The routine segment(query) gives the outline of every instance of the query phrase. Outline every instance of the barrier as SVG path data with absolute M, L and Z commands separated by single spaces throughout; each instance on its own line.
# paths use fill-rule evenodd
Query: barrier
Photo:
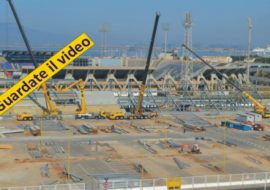
M 85 190 L 85 184 L 83 183 L 79 183 L 77 184 L 63 184 L 49 185 L 35 186 L 31 186 L 15 187 L 0 187 L 0 190 Z
M 154 179 L 146 179 L 142 180 L 138 179 L 132 179 L 119 181 L 119 180 L 112 181 L 108 180 L 105 186 L 105 182 L 100 182 L 92 181 L 86 184 L 82 183 L 74 184 L 68 184 L 46 185 L 41 186 L 9 187 L 0 187 L 0 190 L 126 190 L 139 190 L 143 187 L 144 190 L 167 190 L 167 178 L 158 178 Z M 217 175 L 197 176 L 185 177 L 181 177 L 182 183 L 181 189 L 199 189 L 204 188 L 211 189 L 230 187 L 249 187 L 264 186 L 264 190 L 268 186 L 270 186 L 270 172 L 262 172 L 260 173 L 245 173 L 239 174 Z

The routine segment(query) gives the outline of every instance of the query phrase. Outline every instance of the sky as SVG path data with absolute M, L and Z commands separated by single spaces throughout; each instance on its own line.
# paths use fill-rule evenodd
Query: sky
M 161 28 L 167 22 L 170 26 L 168 37 L 168 43 L 180 46 L 183 42 L 184 36 L 184 29 L 182 23 L 185 12 L 192 12 L 193 20 L 193 45 L 199 47 L 246 47 L 248 35 L 247 22 L 247 17 L 251 17 L 254 25 L 253 34 L 253 47 L 264 47 L 270 43 L 270 0 L 13 0 L 16 9 L 32 43 L 44 43 L 51 44 L 56 43 L 65 44 L 71 40 L 82 32 L 86 32 L 92 37 L 96 44 L 100 43 L 101 36 L 99 30 L 104 22 L 108 27 L 108 45 L 126 45 L 149 44 L 154 21 L 155 12 L 159 11 L 161 14 L 157 36 L 157 44 L 162 45 L 164 41 L 164 33 Z M 11 41 L 14 35 L 20 35 L 16 29 L 15 21 L 5 0 L 0 0 L 0 38 L 5 39 L 1 43 L 7 43 L 7 38 Z

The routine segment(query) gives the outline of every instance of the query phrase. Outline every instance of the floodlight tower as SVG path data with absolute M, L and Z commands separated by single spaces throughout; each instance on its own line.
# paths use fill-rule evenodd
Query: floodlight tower
M 252 36 L 252 32 L 253 26 L 251 17 L 249 17 L 247 18 L 248 30 L 248 50 L 247 65 L 247 78 L 249 83 L 250 70 L 249 68 L 250 58 L 251 50 Z
M 181 82 L 183 86 L 181 86 L 185 89 L 187 88 L 191 78 L 193 70 L 193 65 L 191 62 L 191 58 L 190 60 L 191 55 L 184 47 L 183 49 L 183 61 L 181 71 Z M 185 29 L 184 38 L 184 44 L 191 49 L 192 49 L 192 14 L 193 13 L 189 12 L 185 14 L 183 22 L 183 25 Z
M 170 27 L 168 23 L 164 23 L 162 26 L 162 28 L 164 32 L 164 53 L 167 53 L 167 44 L 168 34 Z
M 248 58 L 250 58 L 252 41 L 252 32 L 253 26 L 251 17 L 248 17 L 248 21 L 247 19 L 248 25 Z
M 105 23 L 103 23 L 100 28 L 99 31 L 101 34 L 101 51 L 103 56 L 106 56 L 107 48 L 107 39 L 108 29 L 108 25 Z

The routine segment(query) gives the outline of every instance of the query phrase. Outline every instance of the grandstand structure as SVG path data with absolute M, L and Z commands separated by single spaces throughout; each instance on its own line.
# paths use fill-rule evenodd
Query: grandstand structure
M 58 82 L 65 84 L 75 80 L 82 79 L 85 81 L 86 87 L 92 90 L 109 90 L 126 91 L 130 89 L 138 90 L 140 85 L 140 81 L 144 70 L 145 58 L 137 57 L 101 57 L 90 58 L 86 56 L 82 56 L 54 76 L 52 80 L 49 81 L 49 85 Z M 179 82 L 180 78 L 181 65 L 182 63 L 181 59 L 171 59 L 167 60 L 163 58 L 156 57 L 152 60 L 147 81 L 148 88 L 161 91 L 168 91 L 166 90 L 177 91 L 180 87 L 181 83 Z M 14 51 L 9 50 L 1 52 L 5 60 L 1 62 L 0 81 L 0 87 L 4 88 L 8 87 L 32 71 L 34 67 L 30 59 L 29 54 L 25 51 Z M 229 88 L 224 80 L 202 64 L 198 63 L 194 59 L 194 67 L 192 79 L 192 90 L 198 90 L 199 86 L 202 86 L 202 82 L 207 84 L 210 89 L 215 89 L 218 83 L 224 84 L 224 90 Z M 244 65 L 228 64 L 224 65 L 221 61 L 220 65 L 215 63 L 218 69 L 228 76 L 229 78 L 236 79 L 241 83 L 245 84 L 247 80 Z M 43 63 L 55 53 L 51 51 L 35 51 L 34 55 L 38 63 Z
M 190 92 L 185 92 L 181 85 L 181 76 L 180 75 L 183 62 L 180 58 L 174 59 L 166 55 L 169 59 L 160 56 L 152 58 L 146 85 L 147 87 L 145 100 L 143 106 L 145 109 L 154 107 L 160 109 L 168 109 L 181 111 L 186 110 L 196 110 L 197 108 L 223 110 L 234 110 L 240 107 L 252 106 L 242 97 L 238 97 L 233 88 L 227 83 L 223 77 L 217 75 L 197 60 L 192 60 L 193 68 L 191 79 L 191 89 L 184 89 Z M 76 80 L 81 79 L 85 80 L 85 87 L 86 91 L 113 91 L 114 95 L 118 97 L 118 103 L 124 108 L 129 108 L 135 105 L 138 96 L 146 59 L 141 57 L 97 57 L 91 58 L 86 56 L 82 56 L 55 75 L 52 79 L 47 82 L 48 87 L 52 89 L 55 84 L 65 86 Z M 29 54 L 25 51 L 3 51 L 2 54 L 4 58 L 0 66 L 0 89 L 5 90 L 32 71 L 34 67 L 30 59 Z M 219 71 L 232 80 L 237 81 L 239 85 L 246 85 L 248 80 L 246 76 L 246 67 L 244 63 L 225 62 L 230 58 L 223 59 L 219 58 L 211 61 Z M 68 104 L 73 103 L 78 94 L 71 92 L 65 96 L 52 93 L 52 97 L 56 102 Z M 34 55 L 39 63 L 43 63 L 55 53 L 48 51 L 35 51 Z M 42 95 L 37 95 L 42 92 L 37 91 L 35 97 L 42 100 Z M 182 96 L 183 92 L 190 95 L 187 97 Z M 254 96 L 259 97 L 255 94 Z

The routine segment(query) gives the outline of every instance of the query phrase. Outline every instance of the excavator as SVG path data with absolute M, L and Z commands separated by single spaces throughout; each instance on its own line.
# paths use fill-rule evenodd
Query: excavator
M 155 21 L 150 44 L 148 52 L 148 54 L 145 69 L 142 78 L 142 82 L 140 88 L 139 96 L 135 112 L 133 113 L 113 112 L 112 112 L 108 114 L 108 118 L 113 120 L 122 119 L 148 119 L 157 117 L 157 113 L 155 112 L 143 112 L 142 109 L 142 105 L 146 87 L 146 82 L 149 69 L 150 65 L 153 48 L 155 40 L 156 33 L 160 15 L 159 13 L 156 13 Z
M 254 105 L 254 112 L 258 113 L 258 114 L 262 115 L 263 118 L 270 118 L 270 112 L 268 108 L 263 104 L 257 100 L 246 91 L 243 90 L 232 81 L 229 79 L 219 71 L 210 64 L 207 62 L 201 57 L 196 53 L 184 44 L 182 44 L 182 46 L 192 53 L 192 54 L 209 67 L 218 74 L 223 77 L 226 81 L 237 89 L 243 96 L 244 97 Z
M 80 94 L 81 98 L 81 102 L 79 105 L 78 103 L 79 107 L 80 108 L 76 109 L 75 119 L 101 119 L 103 116 L 101 114 L 93 113 L 88 113 L 87 110 L 87 105 L 84 90 L 84 81 L 81 79 L 78 80 L 63 88 L 57 87 L 59 86 L 55 86 L 55 89 L 59 92 L 64 92 L 68 90 L 77 85 L 79 85 Z
M 43 114 L 42 117 L 48 119 L 61 119 L 62 117 L 62 112 L 59 110 L 58 110 L 56 106 L 52 100 L 45 82 L 41 86 L 42 91 L 46 102 L 47 108 L 46 108 L 37 101 L 29 95 L 29 98 L 39 107 L 43 110 Z M 12 2 L 12 0 L 7 0 L 14 16 L 20 32 L 24 42 L 26 46 L 31 59 L 35 68 L 39 67 L 38 66 L 38 64 L 32 52 L 31 47 L 29 43 L 25 33 L 18 16 L 15 8 Z M 17 120 L 22 121 L 33 120 L 33 114 L 28 112 L 22 112 L 24 113 L 19 113 L 17 116 Z

